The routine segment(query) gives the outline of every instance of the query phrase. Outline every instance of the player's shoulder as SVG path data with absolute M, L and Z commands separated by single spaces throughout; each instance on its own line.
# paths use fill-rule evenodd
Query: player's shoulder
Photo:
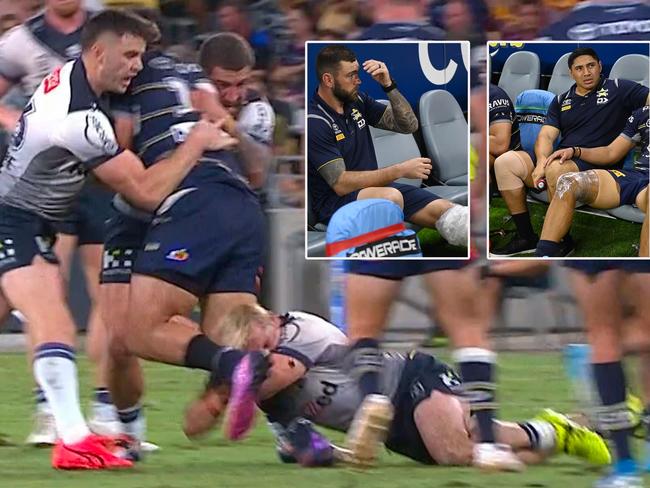
M 332 117 L 327 110 L 322 104 L 322 102 L 313 97 L 308 103 L 307 112 L 307 122 L 308 128 L 320 130 L 327 128 L 332 129 L 332 125 L 334 121 Z
M 493 108 L 492 105 L 494 101 L 501 101 L 498 105 L 511 105 L 512 102 L 506 92 L 501 88 L 497 85 L 493 84 L 489 84 L 489 98 L 490 108 Z
M 26 42 L 28 42 L 31 35 L 31 32 L 26 22 L 11 28 L 0 37 L 0 47 L 9 48 L 11 47 L 23 50 L 25 49 Z

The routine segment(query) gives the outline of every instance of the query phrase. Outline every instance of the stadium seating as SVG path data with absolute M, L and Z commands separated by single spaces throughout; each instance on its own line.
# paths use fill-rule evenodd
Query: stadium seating
M 640 54 L 629 54 L 621 57 L 614 63 L 610 72 L 609 78 L 612 79 L 620 78 L 634 81 L 650 88 L 650 58 Z
M 571 53 L 567 53 L 562 55 L 555 64 L 548 86 L 548 91 L 556 95 L 559 95 L 569 90 L 574 83 L 574 81 L 569 74 L 568 63 L 568 59 Z
M 525 90 L 534 89 L 539 88 L 540 72 L 540 62 L 539 58 L 536 54 L 529 51 L 518 51 L 509 56 L 504 65 L 498 84 L 508 95 L 511 100 L 515 100 L 519 94 Z
M 422 95 L 419 102 L 420 125 L 428 154 L 435 161 L 437 172 L 435 176 L 444 184 L 452 186 L 467 186 L 468 178 L 467 162 L 468 140 L 467 122 L 460 107 L 455 99 L 447 90 L 432 90 Z

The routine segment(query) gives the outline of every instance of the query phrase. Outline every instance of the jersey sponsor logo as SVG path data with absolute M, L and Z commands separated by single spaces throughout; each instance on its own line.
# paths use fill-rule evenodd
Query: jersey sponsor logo
M 10 238 L 5 238 L 0 243 L 0 264 L 7 264 L 15 261 L 15 254 L 14 241 Z
M 44 93 L 47 94 L 59 86 L 60 82 L 60 72 L 61 68 L 58 68 L 48 76 L 44 81 Z
M 408 236 L 390 237 L 381 241 L 376 242 L 357 247 L 354 251 L 348 253 L 348 257 L 376 258 L 385 257 L 407 256 L 420 253 L 420 248 L 416 235 Z
M 96 111 L 90 111 L 86 116 L 86 127 L 84 133 L 86 138 L 90 144 L 102 150 L 106 154 L 112 154 L 116 153 L 118 149 L 118 145 L 112 134 L 108 132 L 104 126 L 104 121 L 108 119 L 100 117 L 100 112 Z
M 543 115 L 535 114 L 531 114 L 519 115 L 519 113 L 516 117 L 518 122 L 523 123 L 531 123 L 543 125 L 545 123 L 546 117 Z
M 190 255 L 186 248 L 180 248 L 182 249 L 173 250 L 168 253 L 165 257 L 166 259 L 179 262 L 184 262 L 189 259 Z
M 354 108 L 351 112 L 352 119 L 357 123 L 359 129 L 363 129 L 366 125 L 366 122 L 361 113 L 358 109 Z
M 644 34 L 650 33 L 650 20 L 625 20 L 624 21 L 597 23 L 585 23 L 577 25 L 568 29 L 567 34 L 568 39 L 575 40 L 591 40 L 609 36 Z
M 597 105 L 605 104 L 609 101 L 608 98 L 608 89 L 604 88 L 602 88 L 596 92 L 597 100 Z
M 336 141 L 341 141 L 345 139 L 345 135 L 342 133 L 340 133 L 336 135 Z
M 509 107 L 510 105 L 510 101 L 506 99 L 500 98 L 502 99 L 496 99 L 489 102 L 489 110 L 491 111 L 498 108 Z
M 108 249 L 104 250 L 102 264 L 102 271 L 105 272 L 113 270 L 125 269 L 130 270 L 133 264 L 133 259 L 136 252 L 130 248 L 121 248 L 119 249 Z
M 567 98 L 563 100 L 561 107 L 561 111 L 566 111 L 571 109 L 571 102 L 572 104 L 571 98 Z
M 625 177 L 626 175 L 626 174 L 620 171 L 616 170 L 610 170 L 611 173 L 617 177 Z

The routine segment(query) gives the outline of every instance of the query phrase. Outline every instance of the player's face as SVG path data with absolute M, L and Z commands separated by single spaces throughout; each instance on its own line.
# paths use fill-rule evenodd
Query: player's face
M 126 35 L 119 37 L 113 35 L 109 35 L 102 39 L 102 53 L 100 56 L 100 75 L 106 91 L 117 93 L 125 93 L 131 81 L 142 68 L 142 61 L 141 57 L 145 50 L 146 44 L 142 38 L 130 35 Z
M 252 71 L 250 66 L 238 71 L 228 70 L 216 66 L 211 73 L 210 78 L 217 88 L 219 93 L 219 98 L 223 106 L 228 110 L 231 115 L 236 116 L 239 112 L 244 101 L 246 93 L 250 80 Z
M 60 17 L 69 17 L 77 13 L 82 7 L 82 0 L 47 0 L 46 5 L 47 8 L 50 9 Z
M 336 98 L 343 103 L 353 102 L 358 97 L 359 86 L 361 83 L 359 76 L 359 65 L 358 61 L 351 62 L 343 61 L 339 63 L 339 68 L 334 78 L 333 94 Z
M 582 90 L 589 91 L 595 88 L 599 80 L 602 69 L 602 64 L 590 55 L 583 55 L 576 57 L 570 70 L 571 74 L 577 85 Z

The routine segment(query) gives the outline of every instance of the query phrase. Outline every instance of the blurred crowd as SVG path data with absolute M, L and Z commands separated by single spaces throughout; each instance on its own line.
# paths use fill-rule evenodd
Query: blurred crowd
M 86 7 L 91 10 L 118 6 L 156 9 L 163 31 L 166 48 L 186 63 L 194 61 L 201 42 L 212 33 L 218 31 L 233 31 L 248 39 L 256 54 L 255 88 L 269 99 L 277 115 L 275 142 L 277 162 L 274 174 L 292 174 L 298 177 L 280 178 L 279 184 L 282 190 L 294 195 L 285 200 L 288 204 L 302 205 L 302 183 L 300 175 L 304 174 L 304 163 L 300 157 L 304 127 L 304 41 L 309 40 L 324 40 L 366 38 L 399 38 L 399 25 L 418 26 L 418 38 L 459 40 L 468 39 L 477 47 L 489 39 L 526 40 L 540 37 L 548 25 L 559 20 L 580 2 L 576 0 L 140 0 L 86 0 Z M 43 0 L 0 0 L 0 32 L 4 32 L 42 9 Z M 15 90 L 7 96 L 18 104 L 25 102 Z M 381 33 L 381 27 L 391 24 L 398 27 L 386 35 Z

